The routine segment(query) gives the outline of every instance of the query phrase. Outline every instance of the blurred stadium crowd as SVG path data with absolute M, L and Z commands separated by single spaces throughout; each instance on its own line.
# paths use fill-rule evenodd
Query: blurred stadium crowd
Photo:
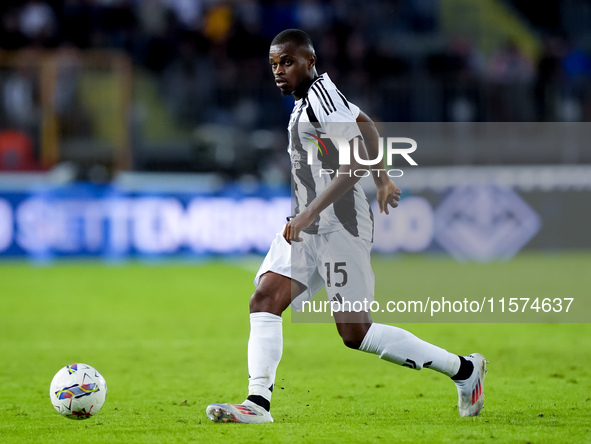
M 467 2 L 438 0 L 347 1 L 291 0 L 26 0 L 1 2 L 0 8 L 0 60 L 34 59 L 42 51 L 52 51 L 71 64 L 92 50 L 108 50 L 126 53 L 134 66 L 128 126 L 133 170 L 208 171 L 223 168 L 231 175 L 248 165 L 257 171 L 269 170 L 268 162 L 277 154 L 284 157 L 284 128 L 293 102 L 278 95 L 266 63 L 269 42 L 277 32 L 295 26 L 309 32 L 317 45 L 319 72 L 327 71 L 346 96 L 381 121 L 462 121 L 588 121 L 591 117 L 591 39 L 587 28 L 591 17 L 591 4 L 582 0 L 546 0 L 543 7 L 523 0 L 481 2 L 498 3 L 522 24 L 527 36 L 499 35 L 485 27 L 500 27 L 490 17 L 473 24 L 472 30 L 461 27 L 475 16 L 450 16 Z M 35 141 L 41 138 L 38 107 L 43 83 L 30 74 L 15 68 L 19 62 L 3 63 L 0 79 L 2 94 L 0 129 L 21 129 Z M 59 115 L 61 143 L 70 137 L 99 139 L 86 117 L 77 87 L 77 74 L 64 75 L 66 87 L 56 89 L 55 106 Z M 170 127 L 159 135 L 150 117 L 159 106 L 170 119 Z M 220 136 L 219 128 L 226 128 L 242 145 L 232 151 L 233 142 Z M 203 135 L 209 129 L 218 135 Z

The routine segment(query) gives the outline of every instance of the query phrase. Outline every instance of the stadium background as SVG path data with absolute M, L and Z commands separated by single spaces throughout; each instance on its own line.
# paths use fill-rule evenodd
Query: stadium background
M 246 302 L 259 261 L 290 208 L 286 125 L 294 99 L 279 96 L 267 64 L 268 43 L 282 28 L 299 27 L 310 33 L 317 47 L 319 72 L 327 71 L 346 96 L 379 122 L 391 122 L 397 135 L 418 138 L 417 167 L 402 167 L 403 204 L 387 219 L 376 220 L 382 237 L 375 245 L 378 292 L 389 293 L 394 269 L 397 294 L 412 297 L 572 297 L 589 300 L 591 156 L 588 139 L 591 110 L 591 4 L 583 0 L 546 0 L 543 6 L 523 0 L 269 1 L 172 0 L 24 0 L 1 2 L 0 21 L 0 352 L 6 363 L 0 374 L 1 442 L 34 442 L 76 437 L 92 442 L 184 442 L 193 439 L 254 441 L 332 440 L 338 432 L 351 441 L 368 442 L 393 433 L 399 441 L 484 440 L 543 442 L 585 442 L 589 432 L 588 324 L 520 324 L 549 318 L 502 318 L 515 324 L 464 324 L 478 336 L 463 337 L 457 324 L 412 324 L 409 329 L 426 339 L 466 354 L 483 346 L 496 364 L 482 423 L 459 424 L 446 416 L 456 403 L 435 377 L 398 372 L 393 384 L 386 364 L 371 371 L 376 384 L 358 386 L 355 375 L 369 371 L 368 357 L 351 356 L 328 326 L 284 323 L 287 337 L 276 416 L 288 422 L 256 431 L 208 429 L 202 410 L 208 402 L 234 400 L 243 395 L 245 343 L 248 333 Z M 46 386 L 57 369 L 73 361 L 87 362 L 103 371 L 111 394 L 99 421 L 86 430 L 62 423 L 47 402 Z M 312 377 L 299 364 L 314 359 L 316 372 L 336 378 Z M 525 380 L 534 388 L 522 402 L 513 398 Z M 346 413 L 332 424 L 317 421 L 340 408 Z M 589 322 L 589 312 L 584 304 L 575 320 Z M 219 364 L 226 365 L 223 387 L 217 377 Z M 313 340 L 326 332 L 326 345 Z M 133 425 L 121 411 L 133 411 Z M 33 361 L 38 371 L 23 372 Z
M 402 238 L 416 223 L 422 223 L 415 251 L 439 251 L 443 243 L 436 210 L 448 191 L 460 185 L 474 186 L 483 166 L 496 166 L 479 185 L 494 184 L 520 192 L 542 221 L 523 220 L 509 207 L 496 220 L 523 222 L 512 244 L 497 251 L 485 244 L 469 252 L 450 251 L 457 258 L 484 260 L 510 257 L 521 248 L 554 249 L 591 247 L 582 218 L 561 216 L 586 210 L 581 203 L 588 197 L 591 153 L 585 142 L 591 108 L 589 37 L 586 25 L 591 9 L 585 1 L 547 2 L 542 9 L 521 1 L 434 0 L 379 2 L 278 2 L 61 0 L 4 2 L 1 8 L 0 63 L 0 256 L 28 256 L 41 261 L 56 256 L 96 256 L 119 259 L 138 255 L 183 256 L 252 252 L 263 253 L 286 213 L 289 177 L 285 126 L 294 100 L 278 95 L 266 63 L 269 40 L 281 29 L 298 26 L 309 32 L 316 43 L 320 71 L 327 71 L 349 98 L 379 122 L 433 122 L 421 128 L 398 124 L 391 132 L 421 138 L 416 155 L 420 172 L 408 170 L 398 184 L 411 194 L 433 191 L 423 203 L 427 210 L 393 222 L 384 235 Z M 490 220 L 461 229 L 477 229 L 481 243 L 508 226 Z M 498 189 L 467 189 L 475 203 L 497 198 Z M 387 252 L 405 251 L 404 245 L 391 245 Z M 233 229 L 243 219 L 248 227 L 244 230 Z M 230 240 L 227 232 L 247 233 Z M 478 126 L 477 121 L 498 124 Z

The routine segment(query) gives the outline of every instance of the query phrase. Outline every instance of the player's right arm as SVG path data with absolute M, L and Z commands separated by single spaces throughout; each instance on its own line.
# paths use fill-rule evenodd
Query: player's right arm
M 381 161 L 372 168 L 372 174 L 377 192 L 377 199 L 380 211 L 389 214 L 388 205 L 395 209 L 400 199 L 401 190 L 397 187 L 387 174 L 383 156 Z M 356 120 L 362 134 L 368 154 L 370 159 L 376 159 L 379 154 L 379 134 L 373 120 L 366 114 L 360 110 Z
M 287 242 L 291 244 L 291 241 L 303 241 L 299 236 L 301 232 L 313 223 L 321 212 L 343 195 L 359 181 L 360 177 L 352 172 L 359 170 L 363 170 L 367 168 L 359 163 L 355 158 L 353 152 L 354 146 L 352 141 L 348 144 L 349 152 L 350 164 L 339 165 L 338 174 L 333 178 L 328 186 L 317 196 L 311 201 L 309 205 L 294 218 L 288 221 L 284 228 L 283 236 Z M 362 140 L 359 148 L 361 152 L 365 151 Z

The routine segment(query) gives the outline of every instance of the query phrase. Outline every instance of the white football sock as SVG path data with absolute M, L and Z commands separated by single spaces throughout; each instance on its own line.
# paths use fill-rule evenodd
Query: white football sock
M 256 395 L 261 396 L 270 401 L 271 397 L 271 392 L 275 379 L 276 371 L 282 355 L 282 317 L 266 312 L 250 313 L 250 334 L 248 344 L 249 395 Z
M 458 356 L 418 338 L 408 331 L 388 325 L 373 323 L 367 333 L 361 345 L 360 350 L 378 355 L 382 359 L 404 366 L 416 369 L 429 368 L 450 376 L 457 374 L 460 366 L 460 360 Z

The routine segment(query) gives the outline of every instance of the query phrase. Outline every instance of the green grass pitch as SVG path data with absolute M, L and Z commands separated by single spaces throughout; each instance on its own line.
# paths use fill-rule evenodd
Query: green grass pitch
M 312 443 L 335 442 L 407 442 L 574 443 L 591 441 L 591 324 L 441 324 L 419 323 L 400 325 L 422 338 L 456 353 L 482 352 L 489 360 L 485 406 L 478 418 L 459 418 L 455 385 L 445 377 L 431 370 L 413 371 L 343 347 L 333 324 L 292 323 L 288 312 L 284 318 L 284 350 L 273 397 L 274 425 L 211 424 L 204 411 L 210 402 L 240 402 L 245 398 L 247 381 L 246 350 L 248 334 L 248 298 L 253 289 L 252 278 L 258 262 L 238 262 L 150 265 L 144 264 L 60 263 L 45 267 L 5 262 L 0 264 L 0 443 L 84 442 L 89 443 L 212 442 L 297 442 Z M 480 291 L 495 292 L 517 297 L 530 291 L 549 296 L 591 297 L 591 254 L 527 255 L 506 263 L 483 264 L 458 264 L 449 259 L 407 256 L 400 259 L 376 259 L 376 270 L 392 270 L 390 280 L 377 275 L 379 291 L 415 292 L 419 295 L 471 295 Z M 57 415 L 48 398 L 49 382 L 59 367 L 78 361 L 95 366 L 105 376 L 109 391 L 104 408 L 95 418 L 75 422 Z

